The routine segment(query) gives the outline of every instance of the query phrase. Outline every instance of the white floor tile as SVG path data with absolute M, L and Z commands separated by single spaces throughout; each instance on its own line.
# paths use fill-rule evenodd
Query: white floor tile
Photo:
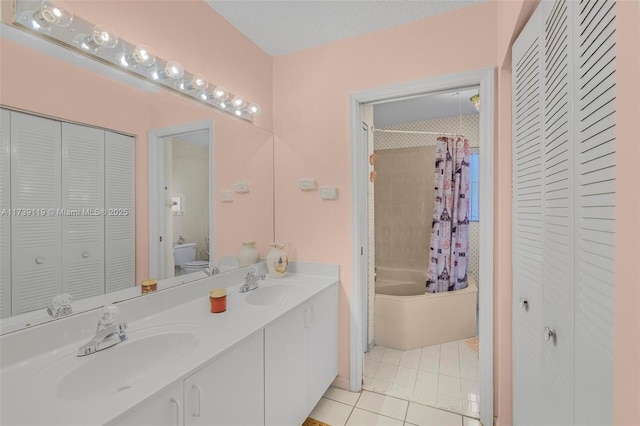
M 440 374 L 438 378 L 438 395 L 443 394 L 456 397 L 459 399 L 461 398 L 461 379 Z
M 353 412 L 351 414 L 347 423 L 348 426 L 402 426 L 403 422 L 400 420 L 384 416 L 379 415 L 368 411 L 362 410 L 358 408 L 354 408 Z
M 431 426 L 435 425 L 442 426 L 462 426 L 463 421 L 462 416 L 445 411 L 411 402 L 409 405 L 406 418 L 406 422 L 420 426 Z
M 356 407 L 369 411 L 404 421 L 408 404 L 408 401 L 379 394 L 366 391 L 363 391 L 361 396 L 358 401 Z
M 400 362 L 400 366 L 409 368 L 418 369 L 420 362 L 422 349 L 417 349 L 415 350 L 407 351 L 403 353 L 402 358 Z
M 344 404 L 326 398 L 322 398 L 309 415 L 309 417 L 333 426 L 344 426 L 352 410 L 351 406 Z
M 437 398 L 437 405 L 452 411 L 460 412 L 462 409 L 461 399 L 459 397 L 438 393 Z
M 430 391 L 436 393 L 438 384 L 438 375 L 434 373 L 419 370 L 416 379 L 415 388 Z
M 382 362 L 381 361 L 373 377 L 375 379 L 384 381 L 393 382 L 398 367 L 397 365 L 389 364 Z
M 365 353 L 365 358 L 368 358 L 374 360 L 380 361 L 382 358 L 386 350 L 386 348 L 382 346 L 375 346 L 367 353 Z
M 365 358 L 364 361 L 364 370 L 363 372 L 365 377 L 374 377 L 376 371 L 380 363 L 380 362 L 369 358 L 369 359 Z
M 394 384 L 396 384 L 404 386 L 408 386 L 412 388 L 415 386 L 417 374 L 419 370 L 410 368 L 402 367 L 401 366 L 397 369 L 394 380 Z
M 404 351 L 400 351 L 395 349 L 387 348 L 382 358 L 381 362 L 383 362 L 388 364 L 399 365 Z
M 434 357 L 439 358 L 440 354 L 440 346 L 442 345 L 434 345 L 432 346 L 424 347 L 422 350 L 422 357 Z
M 380 393 L 386 393 L 390 390 L 393 383 L 391 382 L 384 381 L 382 380 L 372 379 L 368 386 L 368 390 L 369 390 Z
M 473 418 L 465 417 L 463 419 L 463 426 L 482 426 L 479 420 Z
M 438 371 L 440 375 L 445 375 L 455 377 L 460 377 L 460 365 L 458 356 L 453 357 L 441 356 L 440 360 L 439 371 Z
M 437 392 L 428 390 L 420 389 L 416 388 L 414 391 L 412 400 L 419 403 L 432 406 L 437 404 Z
M 461 396 L 463 400 L 467 399 L 471 401 L 479 402 L 479 397 L 480 393 L 479 388 L 479 384 L 478 382 L 461 379 L 461 392 L 462 392 Z
M 414 387 L 401 385 L 394 383 L 391 387 L 386 393 L 388 395 L 400 398 L 406 400 L 411 400 L 413 396 Z
M 420 360 L 419 370 L 438 374 L 439 370 L 439 357 L 432 357 L 423 355 Z
M 324 395 L 324 397 L 347 405 L 354 406 L 356 403 L 361 393 L 351 392 L 346 390 L 331 386 Z

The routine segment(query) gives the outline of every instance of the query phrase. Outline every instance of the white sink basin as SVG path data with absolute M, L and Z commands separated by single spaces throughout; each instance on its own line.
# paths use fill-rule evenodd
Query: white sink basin
M 109 348 L 84 357 L 77 357 L 74 351 L 43 368 L 27 381 L 20 391 L 29 394 L 45 382 L 54 388 L 58 398 L 62 400 L 77 401 L 105 398 L 126 392 L 148 378 L 152 379 L 157 373 L 177 362 L 183 360 L 196 350 L 205 336 L 206 330 L 201 324 L 181 323 L 146 328 L 138 331 L 129 327 L 127 340 Z
M 296 295 L 300 293 L 301 289 L 293 285 L 281 284 L 268 285 L 270 286 L 258 287 L 257 289 L 253 290 L 246 296 L 245 301 L 254 305 L 268 305 L 284 303 L 286 302 Z

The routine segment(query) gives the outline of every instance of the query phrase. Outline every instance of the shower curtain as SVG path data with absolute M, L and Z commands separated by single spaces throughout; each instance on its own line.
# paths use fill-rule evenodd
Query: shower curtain
M 437 141 L 435 160 L 435 197 L 433 211 L 432 229 L 430 243 L 430 254 L 426 286 L 426 292 L 432 293 L 459 290 L 467 287 L 467 280 L 469 236 L 468 232 L 469 224 L 469 189 L 470 185 L 469 166 L 469 143 L 467 139 L 460 137 L 439 137 Z

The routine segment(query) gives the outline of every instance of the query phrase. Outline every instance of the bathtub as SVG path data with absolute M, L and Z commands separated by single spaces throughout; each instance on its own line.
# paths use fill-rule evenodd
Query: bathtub
M 425 293 L 426 270 L 417 270 L 386 267 L 378 267 L 375 289 L 374 324 L 374 344 L 400 350 L 410 350 L 476 336 L 476 310 L 478 289 L 476 279 L 470 276 L 467 288 L 451 292 L 435 293 Z

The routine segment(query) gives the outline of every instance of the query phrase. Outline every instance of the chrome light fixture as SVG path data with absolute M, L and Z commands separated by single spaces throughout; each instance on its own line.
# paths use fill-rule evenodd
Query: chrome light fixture
M 155 56 L 150 48 L 143 44 L 132 43 L 119 37 L 115 31 L 105 24 L 95 24 L 74 15 L 63 0 L 15 0 L 16 10 L 15 24 L 21 28 L 64 46 L 69 47 L 103 63 L 123 70 L 206 105 L 249 121 L 262 112 L 258 103 L 249 103 L 243 96 L 231 93 L 221 85 L 211 85 L 205 75 L 186 71 L 180 63 L 174 60 L 166 60 Z

